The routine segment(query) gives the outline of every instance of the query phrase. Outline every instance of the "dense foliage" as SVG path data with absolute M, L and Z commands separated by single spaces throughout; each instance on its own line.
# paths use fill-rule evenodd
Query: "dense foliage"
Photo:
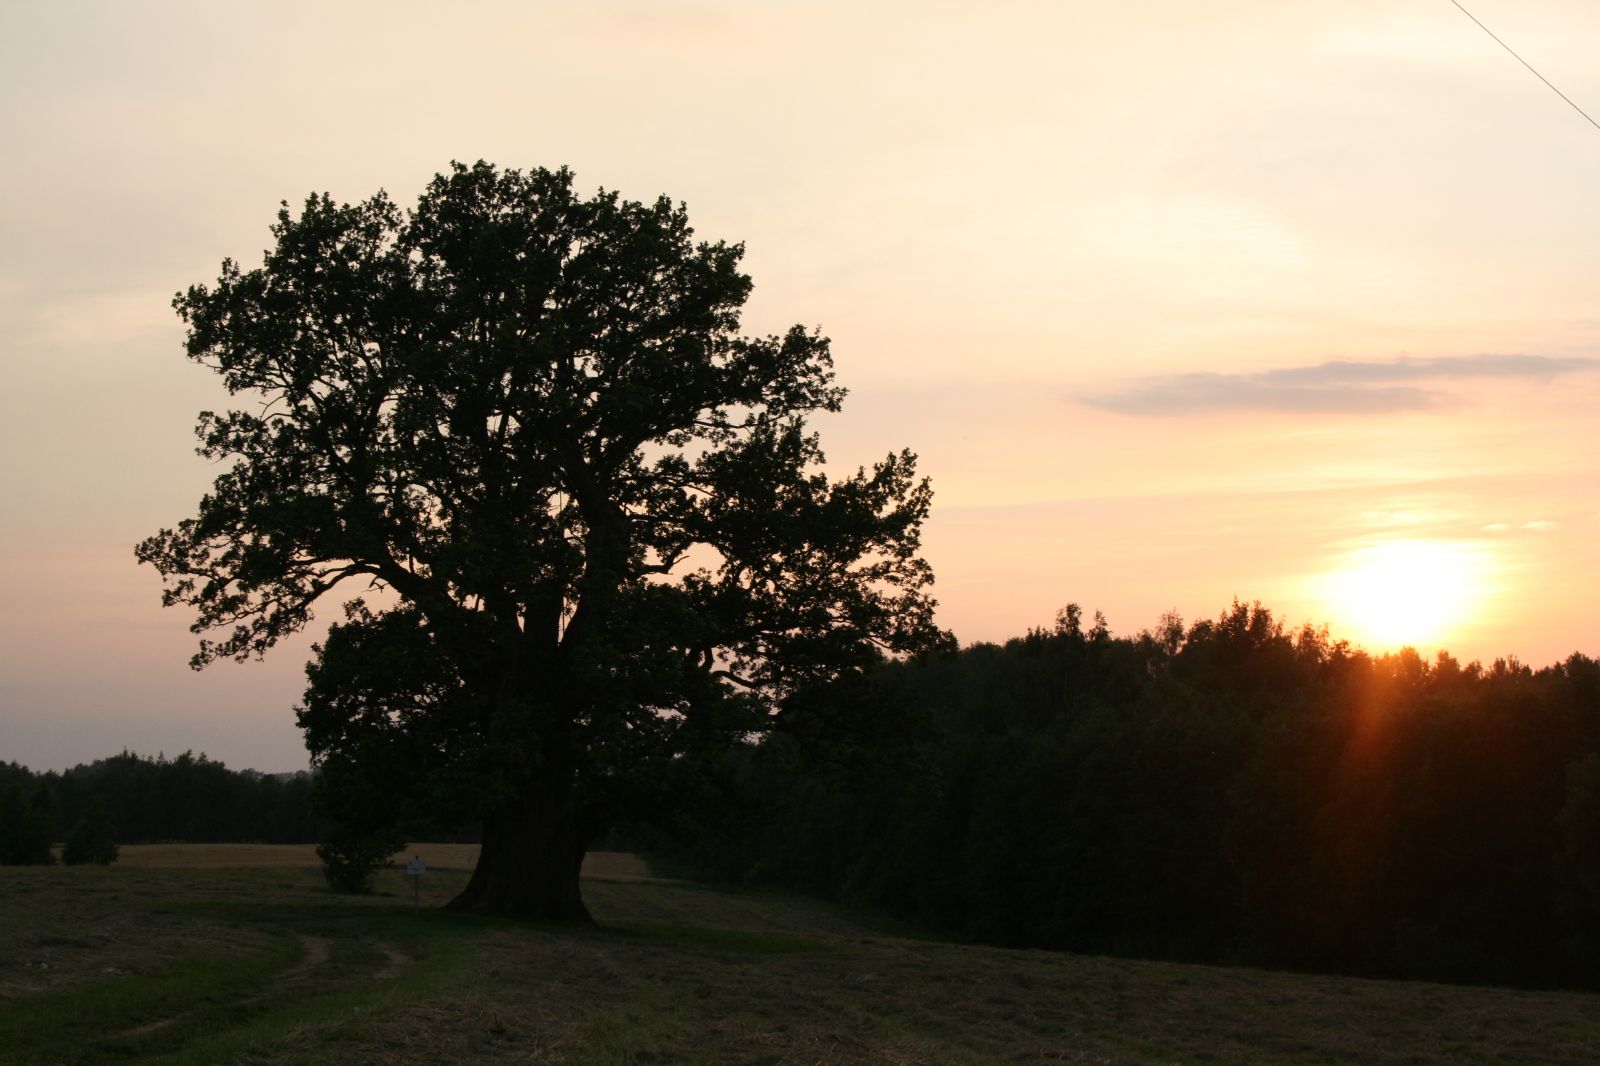
M 15 763 L 0 765 L 0 862 L 48 862 L 48 844 L 77 839 L 87 862 L 96 862 L 118 843 L 177 842 L 238 842 L 303 843 L 317 840 L 321 825 L 312 810 L 311 774 L 268 775 L 253 770 L 233 771 L 220 762 L 186 752 L 174 758 L 148 758 L 125 752 L 60 772 L 35 773 Z M 26 839 L 27 848 L 11 844 Z
M 259 268 L 226 261 L 216 282 L 178 295 L 190 358 L 217 372 L 240 408 L 200 416 L 201 453 L 224 468 L 192 516 L 144 541 L 136 553 L 165 576 L 164 602 L 192 607 L 202 639 L 194 664 L 258 655 L 303 626 L 329 593 L 364 595 L 318 649 L 300 719 L 316 765 L 329 773 L 321 795 L 352 837 L 386 831 L 372 795 L 454 812 L 483 824 L 481 859 L 456 907 L 584 922 L 577 874 L 586 847 L 624 812 L 659 806 L 657 784 L 679 758 L 767 728 L 810 688 L 938 640 L 918 537 L 932 494 L 908 451 L 832 480 L 809 418 L 841 407 L 827 338 L 797 325 L 780 336 L 743 336 L 739 314 L 752 289 L 739 245 L 696 241 L 682 205 L 576 194 L 570 171 L 503 171 L 483 162 L 438 175 L 408 212 L 381 193 L 356 205 L 313 195 L 296 216 L 285 205 Z
M 876 904 L 917 922 L 996 943 L 1195 960 L 1221 960 L 1472 980 L 1535 982 L 1600 979 L 1600 664 L 1581 655 L 1536 672 L 1514 661 L 1464 665 L 1443 654 L 1430 664 L 1409 651 L 1373 658 L 1310 630 L 1289 632 L 1262 607 L 1236 604 L 1219 618 L 1185 628 L 1175 617 L 1135 639 L 1112 639 L 1100 624 L 1085 632 L 1073 607 L 1048 632 L 891 667 L 833 701 L 855 718 L 888 715 L 882 742 L 825 758 L 780 736 L 725 762 L 720 804 L 681 822 L 667 849 L 724 878 L 774 880 Z

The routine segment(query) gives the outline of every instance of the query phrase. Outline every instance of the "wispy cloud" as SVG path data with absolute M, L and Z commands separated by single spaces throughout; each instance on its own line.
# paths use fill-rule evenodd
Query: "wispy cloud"
M 1600 371 L 1600 359 L 1509 354 L 1486 354 L 1469 356 L 1422 358 L 1403 357 L 1381 362 L 1328 361 L 1320 364 L 1237 374 L 1195 373 L 1155 376 L 1132 381 L 1117 391 L 1078 397 L 1079 401 L 1093 407 L 1125 414 L 1149 416 L 1197 414 L 1224 411 L 1262 411 L 1295 413 L 1376 414 L 1435 409 L 1450 405 L 1451 394 L 1440 385 L 1455 381 L 1491 379 L 1545 381 L 1561 375 Z
M 1560 528 L 1561 523 L 1551 520 L 1539 519 L 1515 524 L 1504 522 L 1496 522 L 1480 526 L 1481 531 L 1495 533 L 1506 533 L 1518 530 L 1537 532 L 1546 532 Z

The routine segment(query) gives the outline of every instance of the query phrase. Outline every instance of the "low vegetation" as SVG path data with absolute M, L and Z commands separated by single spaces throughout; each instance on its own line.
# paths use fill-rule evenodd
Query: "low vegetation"
M 1594 996 L 1301 975 L 940 943 L 908 936 L 877 921 L 793 896 L 654 880 L 629 856 L 599 856 L 586 867 L 585 896 L 600 925 L 586 931 L 437 910 L 465 881 L 471 848 L 425 848 L 420 912 L 399 868 L 381 870 L 374 896 L 339 895 L 326 888 L 310 848 L 275 849 L 285 866 L 262 866 L 272 851 L 193 846 L 125 849 L 116 865 L 8 869 L 0 894 L 0 1046 L 14 1063 L 229 1062 L 260 1064 L 344 1062 L 779 1063 L 1588 1063 L 1600 1057 L 1600 1003 Z

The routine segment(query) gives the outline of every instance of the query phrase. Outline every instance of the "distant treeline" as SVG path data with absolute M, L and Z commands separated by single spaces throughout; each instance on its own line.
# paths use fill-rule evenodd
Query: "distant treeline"
M 321 826 L 311 807 L 313 780 L 309 772 L 285 775 L 229 770 L 223 763 L 187 752 L 176 757 L 144 757 L 126 752 L 61 772 L 35 773 L 15 763 L 0 763 L 0 861 L 39 861 L 38 841 L 62 842 L 98 801 L 109 816 L 117 843 L 178 842 L 241 842 L 300 843 L 317 841 Z
M 655 846 L 721 879 L 777 882 L 878 906 L 923 925 L 989 942 L 1103 953 L 1521 984 L 1600 980 L 1600 664 L 1582 655 L 1536 672 L 1512 660 L 1463 665 L 1443 654 L 1430 664 L 1411 651 L 1373 658 L 1313 630 L 1287 631 L 1264 607 L 1236 604 L 1218 619 L 1185 627 L 1175 616 L 1133 639 L 1113 639 L 1100 621 L 1085 631 L 1076 606 L 1063 611 L 1053 630 L 890 667 L 797 711 L 794 725 L 827 734 L 855 723 L 853 750 L 812 745 L 780 734 L 743 748 L 720 765 L 714 787 Z

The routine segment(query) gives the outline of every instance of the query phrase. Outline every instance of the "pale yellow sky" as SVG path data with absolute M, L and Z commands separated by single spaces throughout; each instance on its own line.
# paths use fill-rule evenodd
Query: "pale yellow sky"
M 237 766 L 283 769 L 304 763 L 292 717 L 307 641 L 281 647 L 266 663 L 189 673 L 187 618 L 159 607 L 157 575 L 132 563 L 132 543 L 190 513 L 212 474 L 191 452 L 194 413 L 225 401 L 217 382 L 182 358 L 172 292 L 213 276 L 223 256 L 255 260 L 277 203 L 319 189 L 350 200 L 385 187 L 404 203 L 452 159 L 575 168 L 581 185 L 684 200 L 701 235 L 747 242 L 752 332 L 814 323 L 833 338 L 847 411 L 819 426 L 835 462 L 850 467 L 902 445 L 917 451 L 939 494 L 926 540 L 946 624 L 965 642 L 1016 636 L 1074 600 L 1131 634 L 1174 608 L 1190 619 L 1217 614 L 1236 595 L 1362 643 L 1377 641 L 1327 576 L 1397 540 L 1462 561 L 1457 615 L 1422 642 L 1474 659 L 1512 653 L 1536 665 L 1600 646 L 1592 605 L 1600 576 L 1600 306 L 1600 134 L 1444 0 L 938 4 L 732 3 L 227 4 L 0 1 L 0 447 L 0 758 L 55 767 L 121 750 L 205 750 Z M 1476 0 L 1467 6 L 1591 114 L 1600 114 L 1600 7 L 1584 0 Z

